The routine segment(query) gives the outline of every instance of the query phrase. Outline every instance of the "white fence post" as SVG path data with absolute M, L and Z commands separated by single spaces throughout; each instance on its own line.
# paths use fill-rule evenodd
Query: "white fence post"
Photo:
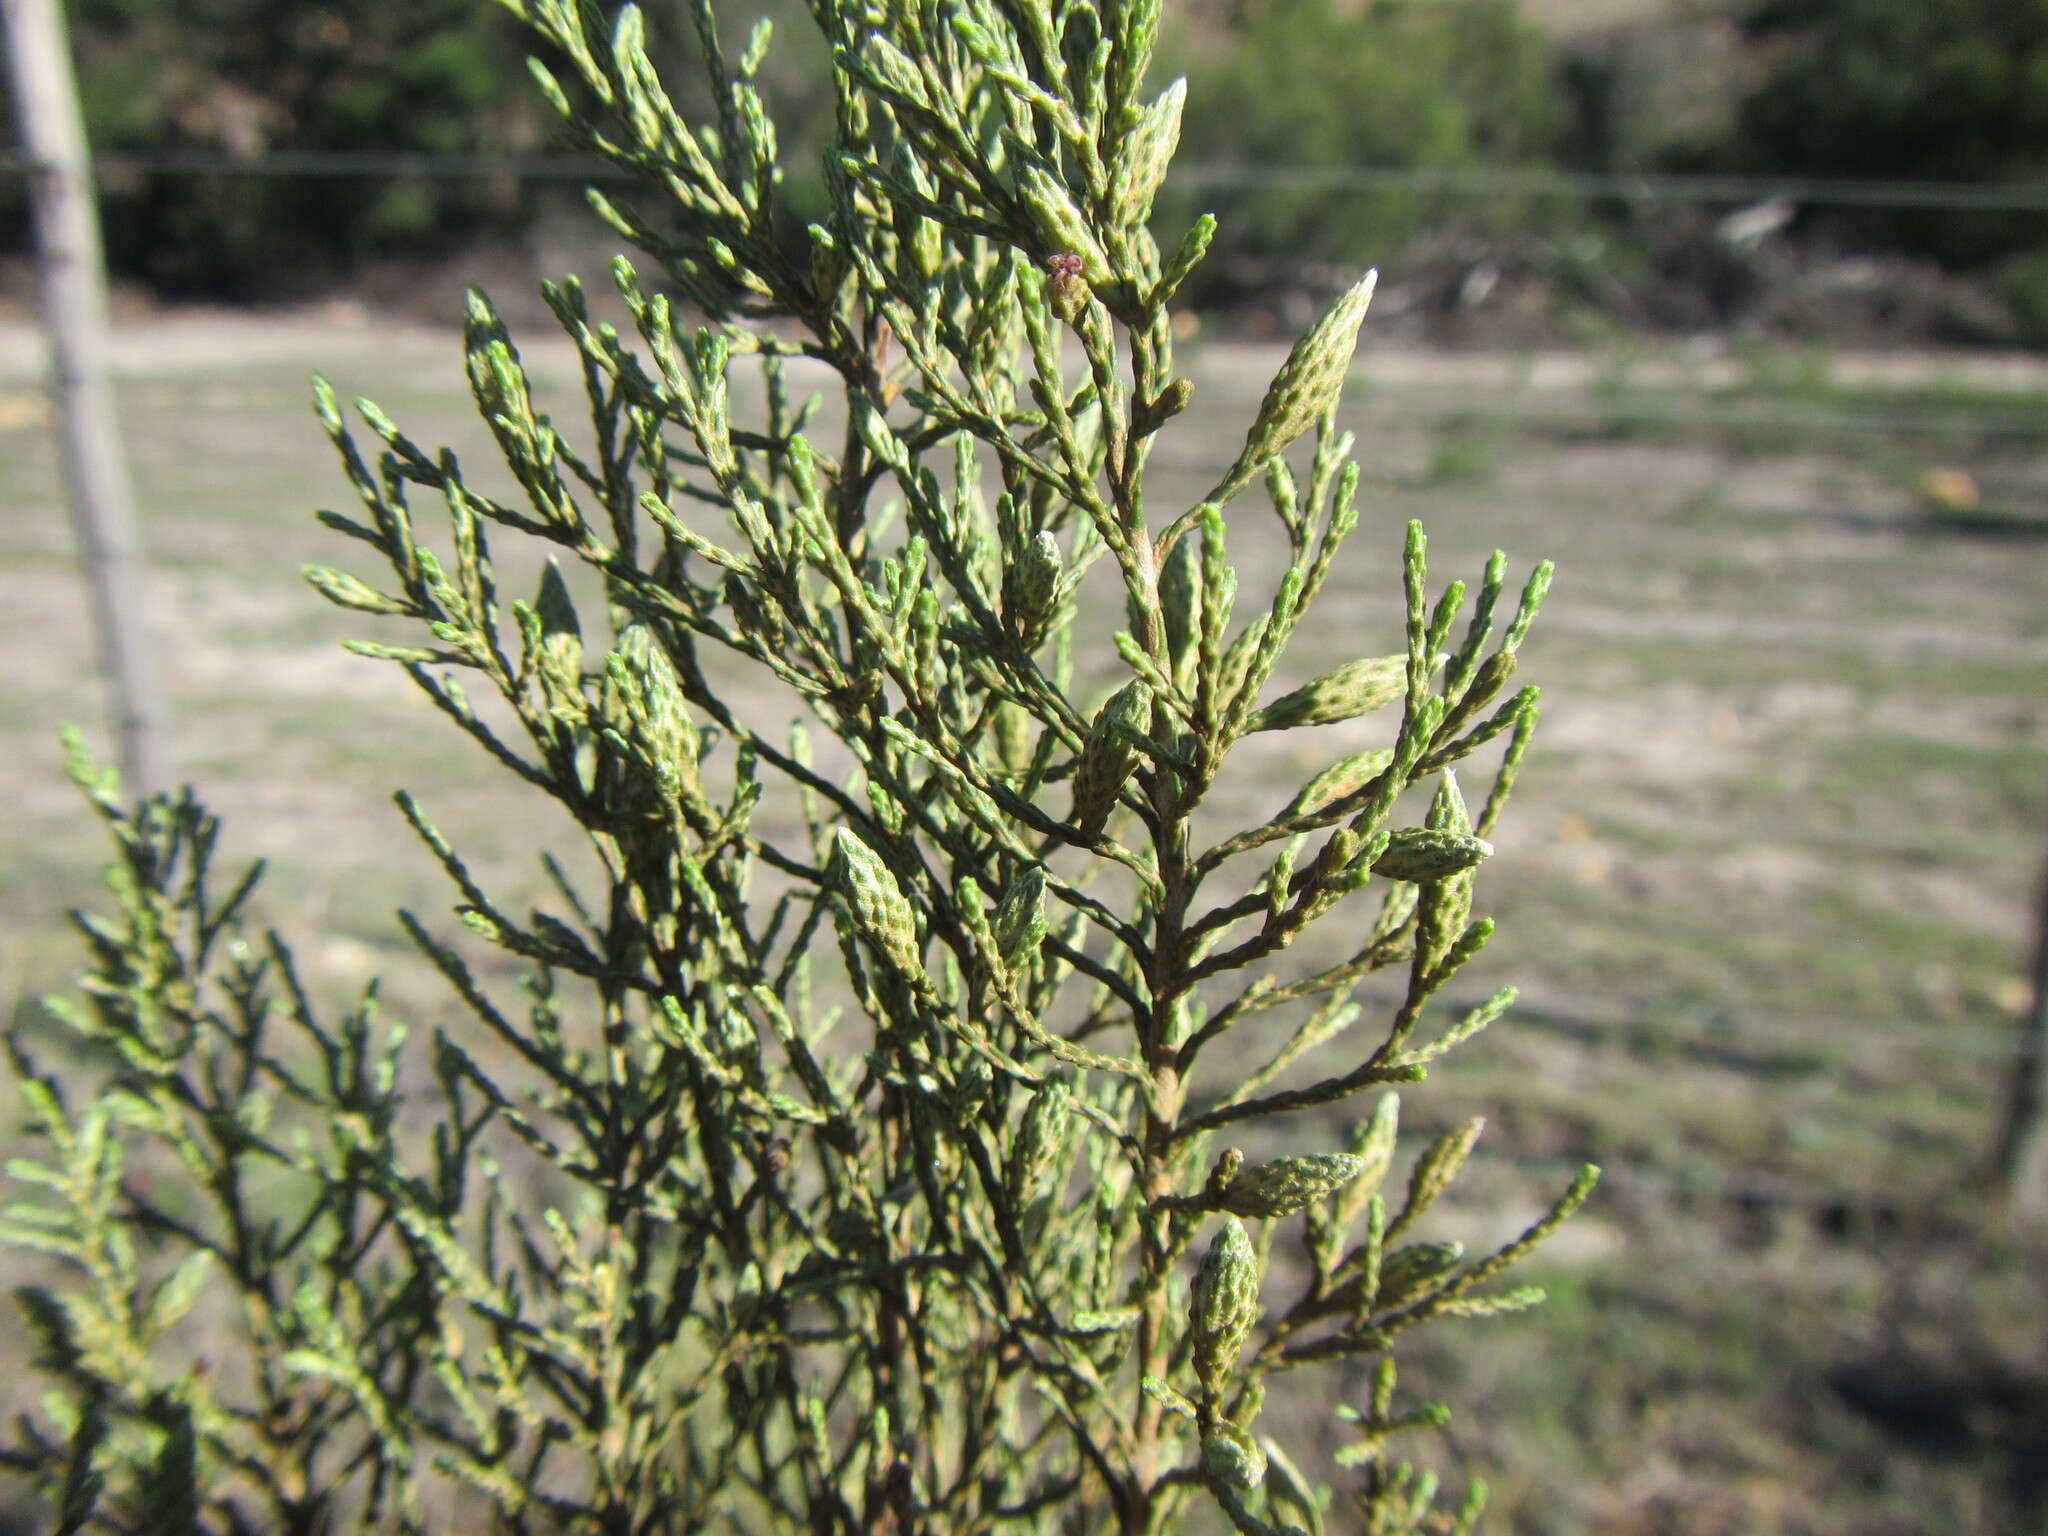
M 62 459 L 103 659 L 113 694 L 122 767 L 130 793 L 145 793 L 166 787 L 158 701 L 146 631 L 142 574 L 129 473 L 110 380 L 104 260 L 89 157 L 60 0 L 0 0 L 21 137 L 28 157 L 44 321 L 51 353 L 52 387 Z

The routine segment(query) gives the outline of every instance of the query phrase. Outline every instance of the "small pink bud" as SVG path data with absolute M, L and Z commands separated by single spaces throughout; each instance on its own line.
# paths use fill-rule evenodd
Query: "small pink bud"
M 1070 323 L 1079 315 L 1089 293 L 1083 256 L 1075 253 L 1063 253 L 1052 257 L 1048 262 L 1050 277 L 1050 304 L 1055 314 Z

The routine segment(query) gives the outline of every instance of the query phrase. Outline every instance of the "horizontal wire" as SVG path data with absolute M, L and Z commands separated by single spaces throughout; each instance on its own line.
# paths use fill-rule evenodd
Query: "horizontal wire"
M 1199 185 L 1237 190 L 1277 189 L 1353 193 L 1411 189 L 1469 196 L 1511 195 L 1551 198 L 1590 198 L 1625 201 L 1745 204 L 1779 200 L 1818 206 L 2015 211 L 2048 210 L 2048 183 L 1988 183 L 1852 179 L 1762 175 L 1690 175 L 1632 172 L 1582 172 L 1511 168 L 1285 167 L 1269 172 L 1250 167 L 1200 166 L 1186 174 Z
M 2048 211 L 2048 182 L 1973 182 L 1829 178 L 1798 176 L 1592 172 L 1494 167 L 1259 167 L 1207 164 L 1188 167 L 1179 174 L 1183 184 L 1221 191 L 1277 190 L 1358 195 L 1404 189 L 1465 197 L 1497 196 L 1736 205 L 1778 200 L 1813 206 L 2000 212 Z M 607 162 L 576 154 L 470 154 L 400 151 L 281 151 L 230 157 L 209 150 L 114 150 L 96 158 L 101 175 L 150 174 L 286 177 L 470 179 L 509 175 L 540 180 L 630 180 L 633 172 Z M 19 151 L 0 151 L 0 175 L 27 175 L 36 163 Z

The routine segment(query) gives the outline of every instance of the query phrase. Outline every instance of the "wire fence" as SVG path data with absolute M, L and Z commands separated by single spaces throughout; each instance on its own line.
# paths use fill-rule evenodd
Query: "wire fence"
M 1731 208 L 1778 204 L 1818 208 L 1977 212 L 1989 215 L 2048 212 L 2048 181 L 1977 182 L 1577 171 L 1503 167 L 1446 168 L 1383 166 L 1322 167 L 1197 164 L 1176 173 L 1189 188 L 1223 194 L 1278 190 L 1344 198 L 1403 192 L 1466 200 L 1495 198 Z M 1402 415 L 1496 421 L 1505 426 L 1600 427 L 1717 431 L 1772 430 L 1867 436 L 1940 437 L 1960 434 L 2011 441 L 2048 439 L 2048 421 L 2007 410 L 1948 409 L 1857 399 L 1852 409 L 1831 409 L 1824 403 L 1754 405 L 1730 400 L 1585 399 L 1506 388 L 1487 401 L 1464 397 L 1454 409 L 1425 401 L 1400 410 Z M 147 175 L 199 178 L 467 181 L 502 179 L 561 184 L 630 182 L 635 174 L 600 158 L 584 154 L 379 151 L 276 151 L 242 157 L 197 149 L 118 150 L 95 157 L 93 169 L 101 184 Z M 33 175 L 34 160 L 18 150 L 0 149 L 0 179 Z
M 1731 206 L 1777 201 L 1817 207 L 1867 208 L 1903 211 L 1968 210 L 1997 213 L 2048 212 L 2048 181 L 1995 183 L 1825 178 L 1798 176 L 1677 174 L 1629 171 L 1594 172 L 1502 167 L 1264 167 L 1209 164 L 1190 166 L 1176 173 L 1190 187 L 1227 191 L 1276 189 L 1355 196 L 1390 191 L 1432 192 L 1450 196 L 1573 199 Z M 569 181 L 627 181 L 633 174 L 593 156 L 560 154 L 284 151 L 229 157 L 213 151 L 161 150 L 108 152 L 94 160 L 100 176 L 143 175 L 365 179 L 390 178 L 465 180 L 504 177 Z M 17 151 L 0 151 L 0 174 L 23 176 L 35 169 L 31 158 Z

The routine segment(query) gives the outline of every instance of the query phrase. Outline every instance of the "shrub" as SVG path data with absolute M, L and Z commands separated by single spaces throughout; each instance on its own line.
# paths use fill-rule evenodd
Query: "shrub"
M 830 208 L 800 266 L 776 242 L 776 137 L 753 86 L 768 30 L 729 52 L 697 3 L 714 121 L 686 124 L 648 64 L 637 10 L 601 36 L 574 0 L 520 0 L 520 11 L 575 72 L 542 85 L 588 143 L 640 178 L 637 199 L 598 204 L 646 256 L 614 267 L 634 336 L 597 321 L 573 279 L 545 293 L 584 361 L 590 425 L 573 440 L 539 404 L 512 340 L 481 294 L 468 314 L 468 376 L 519 494 L 499 501 L 364 401 L 368 454 L 324 382 L 317 401 L 360 506 L 322 519 L 389 567 L 375 579 L 310 570 L 325 596 L 400 631 L 351 648 L 400 667 L 476 746 L 581 832 L 583 864 L 549 861 L 560 897 L 522 918 L 491 894 L 410 796 L 400 808 L 458 891 L 463 941 L 405 921 L 467 1015 L 415 1052 L 370 996 L 336 1019 L 305 993 L 284 943 L 243 929 L 254 873 L 227 882 L 210 867 L 217 823 L 188 795 L 127 806 L 104 770 L 75 766 L 116 840 L 112 915 L 80 918 L 92 959 L 68 1020 L 103 1069 L 52 1075 L 14 1047 L 41 1144 L 5 1231 L 56 1258 L 66 1278 L 22 1293 L 53 1390 L 7 1454 L 72 1528 L 117 1530 L 1166 1531 L 1199 1496 L 1247 1533 L 1323 1529 L 1318 1491 L 1259 1421 L 1269 1383 L 1342 1362 L 1377 1361 L 1366 1401 L 1336 1409 L 1361 1530 L 1468 1529 L 1477 1498 L 1434 1514 L 1435 1481 L 1384 1455 L 1387 1437 L 1443 1414 L 1397 1403 L 1391 1350 L 1415 1326 L 1530 1305 L 1492 1283 L 1588 1194 L 1590 1168 L 1522 1238 L 1474 1260 L 1423 1226 L 1477 1139 L 1476 1121 L 1431 1141 L 1396 1187 L 1394 1094 L 1506 1010 L 1509 990 L 1450 1020 L 1432 1002 L 1488 940 L 1473 885 L 1536 720 L 1534 689 L 1506 692 L 1550 573 L 1539 565 L 1514 605 L 1497 555 L 1472 595 L 1457 581 L 1431 597 L 1418 527 L 1398 563 L 1407 616 L 1399 649 L 1284 687 L 1285 657 L 1357 519 L 1358 473 L 1334 414 L 1372 282 L 1355 286 L 1294 346 L 1226 473 L 1192 508 L 1147 507 L 1145 458 L 1188 402 L 1167 311 L 1211 235 L 1205 220 L 1164 254 L 1145 224 L 1175 141 L 1182 87 L 1145 91 L 1156 4 L 820 2 L 837 100 Z M 1214 827 L 1202 816 L 1249 733 L 1304 730 L 1385 710 L 1390 744 L 1335 761 L 1260 820 Z M 1285 570 L 1269 592 L 1240 594 L 1223 515 L 1261 486 Z M 1368 1046 L 1354 989 L 1376 973 L 1406 976 L 1400 1003 Z M 527 598 L 504 597 L 503 539 L 556 554 Z M 1452 771 L 1489 745 L 1501 752 L 1486 799 L 1470 811 Z M 1248 1162 L 1228 1134 L 1295 1135 L 1298 1153 Z M 1128 618 L 1114 642 L 1083 640 L 1078 614 L 1108 606 Z M 1285 952 L 1318 924 L 1337 948 L 1288 968 Z M 1312 1114 L 1380 1095 L 1348 1131 Z
M 1229 248 L 1260 256 L 1348 262 L 1367 249 L 1391 261 L 1427 222 L 1442 218 L 1441 198 L 1414 188 L 1336 191 L 1324 185 L 1260 185 L 1259 173 L 1273 166 L 1335 172 L 1397 168 L 1455 170 L 1545 162 L 1559 127 L 1553 53 L 1545 36 L 1523 20 L 1512 0 L 1361 0 L 1261 0 L 1237 7 L 1224 26 L 1180 41 L 1205 88 L 1189 103 L 1187 149 L 1196 160 L 1245 174 L 1249 181 L 1214 194 L 1232 213 Z M 1460 200 L 1458 218 L 1520 222 L 1533 211 L 1516 199 L 1492 206 Z
M 2038 178 L 2048 137 L 2048 100 L 2039 87 L 2048 69 L 2048 7 L 2035 0 L 1959 0 L 1938 6 L 1899 5 L 1883 0 L 1771 0 L 1752 16 L 1749 29 L 1774 53 L 1774 63 L 1742 109 L 1739 152 L 1745 163 L 1771 173 L 1899 180 L 1997 181 Z M 2048 240 L 2048 219 L 2035 215 L 1923 210 L 1856 217 L 1867 231 L 1955 262 L 1979 262 L 2037 247 Z
M 519 99 L 517 34 L 504 18 L 469 0 L 375 0 L 346 6 L 291 0 L 83 0 L 69 8 L 90 138 L 97 153 L 170 150 L 233 159 L 294 152 L 472 152 L 533 140 L 539 124 Z M 108 255 L 114 269 L 168 294 L 236 298 L 307 290 L 352 265 L 397 252 L 427 252 L 513 220 L 518 192 L 485 180 L 216 174 L 160 170 L 109 175 L 103 186 Z

